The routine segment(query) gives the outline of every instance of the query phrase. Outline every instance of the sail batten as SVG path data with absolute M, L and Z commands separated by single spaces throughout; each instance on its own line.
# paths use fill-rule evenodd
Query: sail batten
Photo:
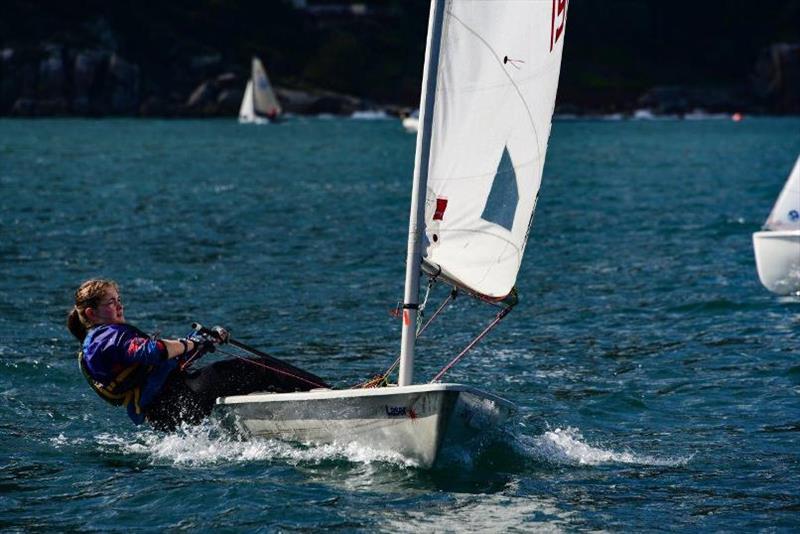
M 543 170 L 560 68 L 567 3 L 563 0 L 479 0 L 464 2 L 449 0 L 445 6 L 429 158 L 425 218 L 425 261 L 440 267 L 446 276 L 471 292 L 492 299 L 502 298 L 510 293 L 515 284 L 535 208 Z

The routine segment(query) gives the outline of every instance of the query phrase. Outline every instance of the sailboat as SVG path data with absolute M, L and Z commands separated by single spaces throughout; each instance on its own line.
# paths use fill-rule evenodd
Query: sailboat
M 303 442 L 350 444 L 397 453 L 423 467 L 432 467 L 444 445 L 472 439 L 505 422 L 515 411 L 515 405 L 507 399 L 468 385 L 441 382 L 443 374 L 509 312 L 516 301 L 515 285 L 538 197 L 559 77 L 568 1 L 435 0 L 431 2 L 412 188 L 404 294 L 398 380 L 396 385 L 274 394 L 266 393 L 218 398 L 217 409 L 241 430 L 251 435 Z M 415 348 L 420 322 L 420 281 L 423 276 L 499 308 L 496 318 L 470 344 L 427 383 L 416 383 L 414 373 Z
M 258 58 L 253 57 L 251 67 L 251 77 L 248 81 L 239 112 L 239 122 L 261 124 L 276 121 L 281 114 L 282 110 L 262 63 Z
M 419 110 L 413 110 L 410 114 L 406 116 L 402 119 L 401 123 L 405 130 L 410 133 L 417 133 L 419 128 Z
M 753 241 L 757 270 L 760 281 L 768 290 L 781 295 L 800 294 L 800 155 L 797 160 L 762 230 L 753 234 Z

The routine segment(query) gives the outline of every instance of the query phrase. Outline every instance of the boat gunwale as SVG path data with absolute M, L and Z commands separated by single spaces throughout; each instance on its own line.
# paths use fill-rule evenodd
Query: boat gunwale
M 753 238 L 755 239 L 768 238 L 766 239 L 773 238 L 800 237 L 800 229 L 792 229 L 788 230 L 763 230 L 753 233 Z
M 348 389 L 339 390 L 329 389 L 320 389 L 303 392 L 279 393 L 254 393 L 246 395 L 237 395 L 217 398 L 216 405 L 228 405 L 269 402 L 267 403 L 294 401 L 347 399 L 354 398 L 390 396 L 436 392 L 462 392 L 471 394 L 491 400 L 505 406 L 510 409 L 516 410 L 516 406 L 513 402 L 492 393 L 467 385 L 455 383 L 435 383 L 433 384 L 421 384 L 405 386 L 393 386 L 378 388 Z

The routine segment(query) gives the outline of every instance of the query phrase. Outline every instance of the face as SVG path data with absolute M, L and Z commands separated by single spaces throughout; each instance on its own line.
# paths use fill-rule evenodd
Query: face
M 111 288 L 106 291 L 104 296 L 97 307 L 87 309 L 87 315 L 95 324 L 120 323 L 124 323 L 124 308 L 117 290 Z

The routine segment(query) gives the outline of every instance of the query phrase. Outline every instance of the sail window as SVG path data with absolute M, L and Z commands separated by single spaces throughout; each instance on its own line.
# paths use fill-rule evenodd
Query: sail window
M 516 174 L 507 147 L 504 147 L 503 153 L 499 162 L 485 206 L 481 216 L 483 220 L 499 225 L 511 232 L 519 200 Z

